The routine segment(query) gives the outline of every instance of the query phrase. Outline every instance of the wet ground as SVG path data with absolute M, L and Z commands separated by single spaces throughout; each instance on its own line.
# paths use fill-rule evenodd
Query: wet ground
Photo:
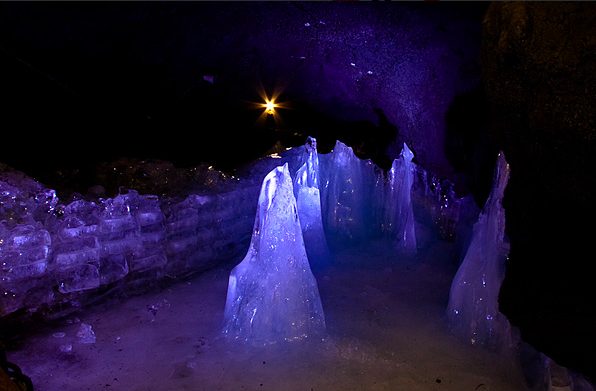
M 387 242 L 376 242 L 338 252 L 333 267 L 316 274 L 326 318 L 328 335 L 324 340 L 309 340 L 263 347 L 253 347 L 221 338 L 221 328 L 229 273 L 234 264 L 222 266 L 157 293 L 101 304 L 59 320 L 23 340 L 19 350 L 8 352 L 8 359 L 20 366 L 24 373 L 31 377 L 37 391 L 125 390 L 129 391 L 210 390 L 294 390 L 311 391 L 334 390 L 420 390 L 489 391 L 527 390 L 519 364 L 513 357 L 466 344 L 450 334 L 444 319 L 451 280 L 456 270 L 452 245 L 440 241 L 412 259 L 398 259 Z M 82 343 L 77 334 L 83 322 L 91 326 L 96 338 L 94 343 Z

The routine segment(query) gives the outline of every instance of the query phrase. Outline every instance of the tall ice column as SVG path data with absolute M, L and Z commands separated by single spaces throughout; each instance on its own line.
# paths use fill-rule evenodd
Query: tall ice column
M 509 249 L 504 240 L 505 218 L 505 212 L 502 206 L 502 200 L 509 177 L 510 169 L 503 152 L 499 152 L 493 179 L 493 186 L 488 199 L 478 219 L 473 228 L 472 238 L 463 261 L 458 270 L 452 283 L 447 311 L 447 317 L 453 332 L 473 344 L 480 344 L 494 347 L 505 346 L 511 343 L 510 325 L 506 317 L 499 312 L 498 305 L 499 291 L 505 275 L 505 263 Z
M 414 177 L 415 165 L 412 161 L 414 156 L 412 152 L 404 142 L 402 151 L 399 158 L 394 160 L 391 168 L 389 172 L 389 194 L 387 199 L 388 227 L 390 233 L 396 239 L 399 252 L 411 254 L 416 253 L 417 249 L 415 233 L 415 223 L 413 213 L 413 207 L 411 197 L 411 190 Z
M 310 263 L 313 268 L 324 266 L 329 263 L 329 252 L 323 227 L 321 209 L 321 202 L 319 182 L 319 164 L 316 143 L 316 139 L 308 137 L 306 145 L 307 155 L 306 161 L 297 172 L 294 185 L 294 191 L 296 198 L 297 208 L 307 253 Z
M 306 253 L 291 180 L 287 164 L 272 170 L 265 178 L 261 188 L 251 243 L 245 258 L 233 269 L 230 275 L 224 317 L 224 334 L 232 338 L 258 344 L 296 340 L 311 336 L 322 336 L 325 332 L 325 320 L 317 284 L 310 268 Z

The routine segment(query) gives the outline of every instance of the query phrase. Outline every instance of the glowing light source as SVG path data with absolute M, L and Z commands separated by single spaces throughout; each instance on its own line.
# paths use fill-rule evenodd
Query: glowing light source
M 266 113 L 271 115 L 275 114 L 275 109 L 277 106 L 274 101 L 275 100 L 270 100 L 266 99 L 266 103 L 262 106 L 266 109 L 265 111 Z
M 291 109 L 291 105 L 283 101 L 279 101 L 280 96 L 285 86 L 276 86 L 270 96 L 261 83 L 257 88 L 257 92 L 261 99 L 258 101 L 248 101 L 247 107 L 261 111 L 261 115 L 256 120 L 255 125 L 262 127 L 263 126 L 270 126 L 275 121 L 275 129 L 283 128 L 284 126 L 282 115 L 283 110 Z

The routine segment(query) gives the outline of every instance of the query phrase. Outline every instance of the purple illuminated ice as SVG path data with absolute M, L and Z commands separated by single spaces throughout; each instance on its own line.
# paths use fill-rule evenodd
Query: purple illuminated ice
M 368 201 L 366 192 L 370 192 L 373 181 L 372 177 L 373 173 L 372 168 L 355 156 L 351 148 L 337 140 L 334 149 L 326 161 L 325 173 L 326 178 L 323 207 L 324 213 L 324 222 L 329 233 L 334 240 L 342 242 L 352 242 L 367 238 L 370 228 L 370 213 L 367 214 Z
M 297 172 L 294 185 L 294 193 L 296 197 L 297 208 L 308 258 L 313 268 L 322 266 L 328 263 L 329 257 L 329 253 L 322 222 L 321 205 L 319 181 L 319 163 L 316 145 L 316 141 L 313 137 L 308 137 L 306 145 L 307 156 L 306 161 Z
M 232 338 L 258 344 L 297 340 L 309 336 L 322 336 L 325 331 L 325 320 L 317 284 L 309 266 L 300 225 L 292 183 L 287 164 L 272 170 L 264 179 L 259 196 L 257 210 L 251 242 L 247 255 L 232 271 L 230 275 L 224 317 L 224 334 Z
M 510 326 L 505 316 L 500 313 L 498 307 L 498 296 L 505 272 L 505 262 L 508 255 L 508 246 L 504 240 L 505 218 L 505 213 L 501 203 L 509 177 L 510 169 L 502 152 L 499 152 L 493 180 L 493 186 L 489 197 L 478 219 L 473 228 L 472 238 L 463 261 L 456 274 L 452 283 L 447 311 L 448 320 L 454 333 L 473 344 L 479 344 L 495 347 L 502 347 L 510 344 Z
M 404 142 L 399 158 L 394 160 L 388 175 L 389 188 L 386 202 L 387 218 L 386 228 L 391 236 L 397 239 L 398 252 L 409 254 L 415 253 L 417 249 L 415 233 L 415 226 L 411 196 L 411 190 L 414 178 L 414 174 L 416 167 L 412 160 L 414 156 L 412 152 Z

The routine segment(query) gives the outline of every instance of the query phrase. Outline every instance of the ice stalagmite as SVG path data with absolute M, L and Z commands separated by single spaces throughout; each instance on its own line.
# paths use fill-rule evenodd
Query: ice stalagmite
M 326 169 L 327 187 L 325 194 L 326 198 L 324 204 L 326 228 L 334 240 L 342 242 L 365 239 L 370 228 L 367 224 L 366 219 L 364 189 L 365 191 L 362 163 L 354 154 L 351 148 L 337 140 Z
M 251 243 L 247 254 L 240 264 L 235 267 L 230 274 L 224 318 L 224 334 L 233 338 L 257 344 L 296 340 L 309 336 L 322 336 L 325 331 L 325 320 L 317 284 L 309 265 L 306 253 L 294 196 L 292 183 L 287 164 L 272 170 L 265 178 L 261 188 Z
M 387 202 L 387 228 L 390 234 L 397 239 L 397 245 L 400 253 L 415 253 L 417 249 L 415 233 L 415 226 L 411 196 L 411 190 L 414 178 L 415 165 L 412 161 L 414 156 L 412 152 L 404 142 L 403 148 L 398 159 L 395 159 L 389 172 L 389 182 Z
M 452 283 L 447 311 L 447 317 L 453 332 L 473 344 L 479 344 L 495 347 L 506 347 L 510 342 L 510 328 L 508 320 L 498 311 L 498 301 L 499 291 L 505 275 L 505 263 L 508 253 L 508 245 L 504 242 L 505 213 L 501 203 L 509 177 L 510 169 L 502 152 L 499 152 L 493 180 L 493 186 L 488 199 L 473 229 L 472 237 L 464 259 L 457 272 Z
M 315 138 L 308 137 L 306 145 L 307 155 L 306 161 L 297 172 L 294 185 L 294 192 L 296 197 L 297 207 L 299 217 L 307 253 L 309 261 L 313 268 L 324 266 L 329 260 L 329 252 L 322 223 L 320 191 L 319 182 L 319 164 Z

